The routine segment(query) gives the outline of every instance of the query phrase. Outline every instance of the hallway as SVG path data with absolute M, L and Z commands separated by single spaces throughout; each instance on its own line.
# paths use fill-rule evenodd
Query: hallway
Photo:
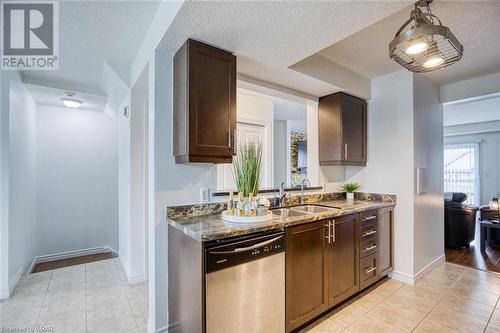
M 116 258 L 27 275 L 18 285 L 11 297 L 0 302 L 0 327 L 16 328 L 20 329 L 38 326 L 48 332 L 73 332 L 134 333 L 147 332 L 148 304 L 148 282 L 143 283 L 132 286 L 128 286 L 118 258 Z

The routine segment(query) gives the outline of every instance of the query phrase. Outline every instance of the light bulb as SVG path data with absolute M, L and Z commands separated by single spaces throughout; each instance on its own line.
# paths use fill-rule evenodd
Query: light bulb
M 64 98 L 60 100 L 64 103 L 64 104 L 66 107 L 76 109 L 74 108 L 78 108 L 82 103 L 81 101 L 74 99 L 68 98 Z
M 429 44 L 425 42 L 419 41 L 421 42 L 417 42 L 410 44 L 410 45 L 406 50 L 405 52 L 409 55 L 413 55 L 418 54 L 426 50 L 429 46 Z
M 423 64 L 424 67 L 429 68 L 438 66 L 444 63 L 444 59 L 442 57 L 438 56 L 434 56 L 426 60 Z

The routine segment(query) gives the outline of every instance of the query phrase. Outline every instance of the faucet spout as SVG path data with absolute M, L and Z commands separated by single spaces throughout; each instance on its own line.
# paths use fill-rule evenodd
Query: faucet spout
M 302 178 L 301 185 L 301 204 L 304 204 L 304 184 L 308 184 L 305 186 L 311 186 L 311 185 L 310 181 L 306 178 L 304 178 L 303 180 Z

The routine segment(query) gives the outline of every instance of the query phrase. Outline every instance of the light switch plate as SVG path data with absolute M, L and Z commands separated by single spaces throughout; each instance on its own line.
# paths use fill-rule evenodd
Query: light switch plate
M 202 188 L 204 189 L 200 189 L 200 195 L 201 203 L 206 203 L 210 202 L 210 190 L 207 188 Z

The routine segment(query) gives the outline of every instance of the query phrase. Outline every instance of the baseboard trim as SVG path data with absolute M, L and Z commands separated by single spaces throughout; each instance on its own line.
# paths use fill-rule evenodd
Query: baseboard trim
M 9 290 L 3 290 L 1 291 L 0 292 L 0 300 L 6 299 L 10 297 L 10 295 Z
M 130 285 L 132 285 L 140 283 L 147 281 L 147 279 L 145 275 L 144 274 L 140 274 L 135 276 L 127 277 L 128 283 Z
M 395 271 L 389 274 L 389 277 L 407 284 L 413 285 L 422 279 L 428 274 L 445 262 L 445 255 L 443 254 L 437 258 L 423 268 L 413 276 L 408 275 L 400 272 Z
M 110 247 L 106 246 L 101 247 L 97 247 L 79 250 L 70 251 L 53 254 L 40 256 L 36 257 L 33 262 L 30 266 L 28 273 L 31 273 L 36 265 L 36 264 L 58 260 L 67 259 L 82 256 L 102 253 L 111 252 L 115 255 L 117 255 L 116 251 Z
M 20 267 L 13 281 L 9 283 L 8 290 L 6 290 L 0 291 L 0 300 L 9 298 L 12 294 L 20 281 L 23 277 L 25 275 L 26 271 L 24 267 Z
M 164 333 L 168 332 L 169 328 L 170 327 L 166 326 L 156 329 L 153 326 L 153 325 L 149 319 L 148 320 L 148 333 Z
M 415 279 L 415 283 L 419 281 L 439 266 L 445 262 L 445 255 L 444 253 L 438 257 L 419 271 L 415 276 L 414 281 Z

